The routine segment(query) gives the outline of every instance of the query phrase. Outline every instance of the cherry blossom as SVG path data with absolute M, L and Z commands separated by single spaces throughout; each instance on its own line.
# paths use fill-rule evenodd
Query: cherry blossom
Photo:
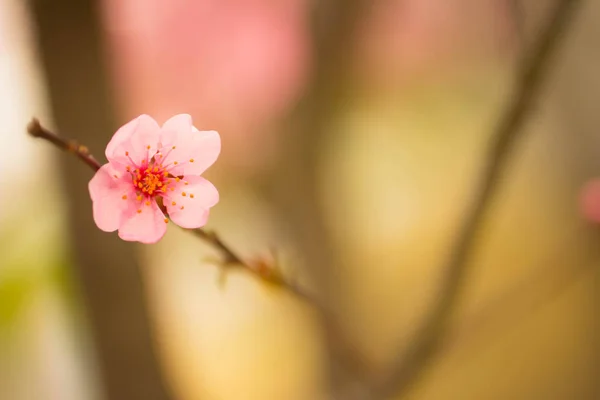
M 108 143 L 105 154 L 109 162 L 100 168 L 89 183 L 89 190 L 93 205 L 93 218 L 99 229 L 108 232 L 118 231 L 119 237 L 127 241 L 136 241 L 149 244 L 159 241 L 165 233 L 169 219 L 183 228 L 194 229 L 205 225 L 209 215 L 209 209 L 219 202 L 219 193 L 211 183 L 200 175 L 215 162 L 220 152 L 220 135 L 215 131 L 200 131 L 193 126 L 191 115 L 181 114 L 168 119 L 161 128 L 149 115 L 141 115 L 119 129 Z

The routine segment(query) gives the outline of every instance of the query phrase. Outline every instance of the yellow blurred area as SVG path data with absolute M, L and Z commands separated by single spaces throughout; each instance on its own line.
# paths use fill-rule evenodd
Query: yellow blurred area
M 595 399 L 600 395 L 596 381 L 598 364 L 598 235 L 580 216 L 578 208 L 579 187 L 593 175 L 598 112 L 565 102 L 597 104 L 600 84 L 591 65 L 600 67 L 596 40 L 600 5 L 589 2 L 561 51 L 502 180 L 483 233 L 479 237 L 458 308 L 440 352 L 406 398 L 418 400 Z M 327 134 L 319 144 L 318 191 L 327 229 L 341 264 L 331 266 L 341 327 L 351 342 L 366 356 L 370 368 L 381 370 L 392 362 L 399 350 L 412 345 L 409 341 L 436 300 L 445 265 L 483 164 L 493 128 L 512 95 L 514 57 L 487 50 L 495 43 L 493 34 L 483 48 L 449 48 L 445 65 L 428 65 L 421 72 L 382 88 L 365 77 L 344 107 L 328 119 Z M 65 204 L 64 178 L 55 164 L 60 154 L 48 144 L 26 137 L 25 125 L 33 114 L 52 126 L 42 65 L 38 60 L 31 11 L 19 0 L 0 0 L 0 133 L 6 149 L 0 161 L 0 398 L 13 400 L 48 399 L 105 399 L 96 328 L 89 320 L 90 307 L 69 235 L 71 211 Z M 175 399 L 292 400 L 328 399 L 328 353 L 316 312 L 292 295 L 237 268 L 224 274 L 214 250 L 187 232 L 172 227 L 158 245 L 135 247 L 160 371 Z M 261 142 L 271 150 L 273 130 L 285 140 L 286 131 L 276 131 L 282 115 L 277 114 L 251 133 L 221 131 L 225 156 L 209 172 L 222 197 L 207 226 L 243 255 L 266 255 L 275 247 L 285 274 L 315 293 L 314 277 L 294 257 L 294 243 L 282 228 L 276 213 L 250 161 L 246 172 L 227 151 L 228 142 L 246 157 L 261 163 Z M 233 120 L 252 111 L 224 107 L 223 114 Z M 121 117 L 137 109 L 136 104 L 124 104 L 119 110 Z M 144 99 L 160 113 L 172 106 Z M 256 1 L 255 7 L 271 11 L 268 1 Z M 117 100 L 123 104 L 136 96 L 128 92 Z M 158 87 L 161 76 L 143 78 Z M 286 171 L 285 161 L 269 168 Z M 469 54 L 466 60 L 452 61 L 459 54 Z M 106 57 L 115 57 L 107 43 Z M 161 94 L 154 86 L 147 93 Z M 437 2 L 426 1 L 435 11 Z M 476 28 L 488 32 L 480 21 Z

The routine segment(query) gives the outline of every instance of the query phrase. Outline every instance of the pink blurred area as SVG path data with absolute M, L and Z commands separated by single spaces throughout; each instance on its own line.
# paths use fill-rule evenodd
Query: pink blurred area
M 301 95 L 310 75 L 312 58 L 309 16 L 312 4 L 306 0 L 103 0 L 109 59 L 123 122 L 143 113 L 149 113 L 160 122 L 177 113 L 191 113 L 199 129 L 214 129 L 220 131 L 224 142 L 223 163 L 244 168 L 267 164 L 282 137 L 273 128 L 273 123 L 289 111 Z M 472 64 L 475 58 L 493 63 L 513 48 L 515 38 L 508 0 L 390 0 L 383 2 L 373 2 L 361 19 L 358 31 L 357 64 L 362 78 L 376 91 L 400 87 L 408 83 L 443 78 L 446 72 Z
M 190 113 L 199 129 L 215 129 L 220 131 L 225 143 L 222 161 L 237 166 L 244 166 L 268 159 L 274 136 L 267 132 L 269 123 L 288 111 L 300 94 L 307 78 L 310 59 L 306 0 L 104 0 L 103 5 L 108 41 L 109 60 L 124 120 L 143 113 L 149 113 L 160 122 L 177 113 Z
M 584 217 L 591 222 L 596 223 L 596 224 L 600 223 L 600 179 L 593 179 L 585 184 L 582 190 L 580 200 L 580 209 Z
M 391 0 L 380 2 L 374 2 L 367 17 L 360 26 L 360 38 L 358 48 L 361 69 L 369 78 L 369 83 L 376 88 L 401 86 L 412 83 L 416 79 L 435 79 L 455 72 L 475 63 L 487 61 L 493 63 L 511 54 L 517 40 L 510 1 L 506 0 Z

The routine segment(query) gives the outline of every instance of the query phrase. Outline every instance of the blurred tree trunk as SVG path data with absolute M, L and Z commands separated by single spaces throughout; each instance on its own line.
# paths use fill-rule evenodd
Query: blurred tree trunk
M 114 400 L 160 400 L 170 398 L 161 374 L 152 344 L 151 331 L 140 273 L 134 253 L 135 247 L 97 229 L 93 221 L 87 186 L 93 172 L 73 158 L 60 155 L 60 163 L 64 177 L 65 199 L 68 203 L 71 240 L 75 257 L 76 274 L 80 281 L 95 344 L 105 397 Z M 31 7 L 34 21 L 37 25 L 38 42 L 49 91 L 52 110 L 59 133 L 77 140 L 89 146 L 94 153 L 100 156 L 115 127 L 102 56 L 97 1 L 31 0 Z

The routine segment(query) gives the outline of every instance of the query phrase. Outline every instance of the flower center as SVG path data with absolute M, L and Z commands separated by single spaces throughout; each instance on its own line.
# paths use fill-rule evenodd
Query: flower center
M 165 193 L 167 182 L 168 172 L 163 169 L 162 166 L 152 165 L 145 167 L 144 166 L 133 172 L 133 183 L 137 190 L 139 190 L 142 194 L 150 196 L 155 196 L 159 194 Z

